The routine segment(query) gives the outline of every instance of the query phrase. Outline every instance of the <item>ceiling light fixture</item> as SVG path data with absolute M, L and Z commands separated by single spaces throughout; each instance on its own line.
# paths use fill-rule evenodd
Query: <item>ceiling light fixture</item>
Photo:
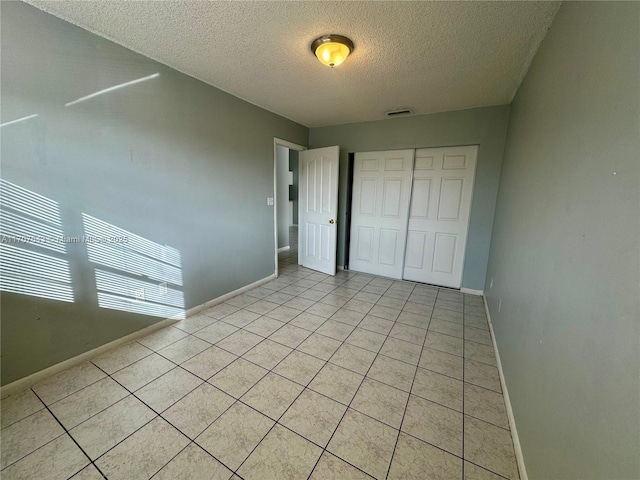
M 333 35 L 325 35 L 318 38 L 312 42 L 311 49 L 321 63 L 332 68 L 341 64 L 353 50 L 354 48 L 353 42 L 345 36 L 331 34 Z

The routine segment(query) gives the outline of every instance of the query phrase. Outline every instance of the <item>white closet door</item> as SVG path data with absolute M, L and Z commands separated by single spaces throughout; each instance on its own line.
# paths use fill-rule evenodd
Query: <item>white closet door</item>
M 400 279 L 403 272 L 403 261 L 406 236 L 414 150 L 399 150 L 395 151 L 355 153 L 354 179 L 352 203 L 351 233 L 349 263 L 349 269 L 367 273 Z
M 404 268 L 404 279 L 456 288 L 460 288 L 463 269 L 477 154 L 477 146 L 467 146 L 416 150 L 415 163 Z

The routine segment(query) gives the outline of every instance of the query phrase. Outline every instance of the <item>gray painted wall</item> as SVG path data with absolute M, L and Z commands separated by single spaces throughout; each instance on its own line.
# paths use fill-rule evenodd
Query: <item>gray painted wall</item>
M 529 479 L 640 479 L 640 360 L 639 356 L 640 322 L 639 292 L 640 118 L 640 3 L 566 2 L 560 9 L 518 93 L 512 107 L 487 278 L 487 296 Z
M 277 212 L 277 222 L 278 248 L 289 246 L 289 225 L 290 221 L 289 182 L 289 149 L 281 145 L 276 145 L 276 160 L 277 192 L 276 204 Z
M 462 284 L 466 288 L 482 290 L 484 286 L 497 192 L 509 113 L 509 106 L 496 106 L 435 114 L 310 129 L 309 142 L 312 148 L 340 145 L 340 168 L 338 226 L 338 265 L 344 265 L 346 210 L 348 152 L 355 152 L 411 148 L 468 145 L 479 145 L 476 174 Z
M 190 308 L 274 273 L 274 240 L 273 207 L 267 206 L 266 198 L 273 195 L 273 136 L 305 145 L 309 129 L 252 105 L 40 11 L 19 2 L 2 2 L 1 51 L 2 123 L 36 113 L 39 117 L 1 128 L 2 179 L 58 202 L 66 235 L 83 235 L 82 212 L 155 242 L 179 250 L 183 285 L 174 287 L 184 296 L 184 308 Z M 3 385 L 157 322 L 161 318 L 98 308 L 94 263 L 89 263 L 85 244 L 69 245 L 67 253 L 58 256 L 69 263 L 73 282 L 74 303 L 69 303 L 18 294 L 2 293 L 2 381 Z M 157 73 L 161 76 L 65 108 L 64 104 L 97 91 Z

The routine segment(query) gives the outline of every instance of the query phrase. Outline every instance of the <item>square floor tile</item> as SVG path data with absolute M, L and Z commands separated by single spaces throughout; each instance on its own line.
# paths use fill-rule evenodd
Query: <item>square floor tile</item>
M 135 395 L 146 404 L 159 413 L 164 411 L 180 399 L 203 383 L 203 380 L 196 376 L 181 368 L 177 367 L 170 371 L 135 392 Z
M 184 369 L 205 380 L 209 379 L 212 376 L 234 361 L 238 357 L 235 355 L 219 348 L 215 346 L 212 346 L 188 360 L 181 365 Z
M 494 473 L 480 467 L 465 460 L 464 465 L 464 480 L 503 480 L 504 478 Z
M 489 329 L 487 321 L 484 316 L 478 316 L 464 314 L 464 326 L 470 326 L 487 330 Z
M 470 360 L 465 359 L 464 364 L 465 374 L 464 378 L 466 382 L 492 390 L 499 393 L 502 392 L 498 369 L 492 366 Z
M 139 343 L 148 348 L 155 351 L 159 350 L 187 336 L 187 333 L 179 329 L 172 327 L 165 327 L 138 340 Z
M 287 324 L 269 336 L 269 339 L 283 345 L 287 346 L 291 348 L 295 348 L 303 342 L 313 332 L 288 324 Z
M 2 478 L 6 480 L 23 480 L 32 479 L 65 480 L 86 466 L 89 461 L 69 436 L 65 434 L 50 442 L 2 471 Z
M 277 320 L 283 322 L 288 322 L 297 316 L 302 312 L 300 310 L 283 305 L 282 305 L 266 314 L 269 317 Z
M 89 464 L 73 476 L 70 480 L 104 480 L 104 477 L 99 472 L 93 464 Z
M 175 364 L 155 353 L 152 354 L 113 374 L 112 378 L 132 392 L 137 390 L 175 367 Z
M 348 405 L 358 389 L 363 379 L 363 376 L 328 362 L 309 385 L 310 389 L 327 396 L 346 405 Z
M 422 350 L 421 345 L 416 344 L 397 339 L 392 337 L 388 337 L 380 350 L 380 354 L 414 365 L 418 364 Z
M 329 318 L 336 313 L 339 309 L 339 307 L 323 303 L 318 303 L 308 308 L 305 312 L 326 318 Z
M 327 320 L 327 318 L 305 312 L 304 312 L 299 315 L 289 322 L 289 325 L 304 329 L 310 331 L 314 331 Z
M 274 372 L 302 385 L 307 385 L 324 365 L 326 362 L 315 357 L 297 351 L 293 351 L 275 367 Z
M 406 325 L 419 328 L 426 330 L 429 326 L 430 322 L 430 316 L 426 315 L 418 314 L 405 311 L 402 311 L 398 317 L 397 322 Z
M 339 322 L 329 319 L 322 325 L 316 330 L 316 333 L 329 337 L 342 342 L 348 337 L 355 327 Z
M 424 348 L 420 360 L 419 366 L 454 378 L 462 380 L 463 378 L 463 358 L 461 357 L 429 348 Z
M 299 434 L 319 445 L 325 447 L 345 412 L 347 407 L 333 400 L 306 388 L 290 407 L 279 422 Z
M 464 358 L 493 366 L 497 366 L 495 354 L 493 346 L 487 345 L 469 341 L 464 341 Z
M 110 378 L 107 377 L 51 405 L 50 409 L 57 419 L 66 429 L 70 429 L 113 404 L 129 395 L 128 391 Z
M 427 330 L 400 323 L 396 323 L 389 333 L 389 336 L 395 338 L 422 346 L 424 342 Z
M 406 302 L 406 299 L 402 298 L 396 298 L 392 296 L 385 294 L 380 298 L 376 304 L 377 305 L 395 309 L 397 310 L 401 310 Z
M 185 447 L 190 442 L 187 438 L 163 419 L 157 417 L 97 460 L 95 465 L 111 480 L 129 480 L 135 478 L 149 478 L 157 472 Z
M 427 305 L 410 301 L 408 301 L 403 305 L 402 311 L 406 312 L 413 313 L 429 317 L 432 315 L 433 305 Z
M 35 384 L 32 389 L 45 404 L 49 405 L 101 379 L 106 377 L 106 374 L 89 362 L 85 362 Z
M 258 365 L 266 369 L 271 370 L 284 358 L 293 350 L 290 348 L 275 342 L 268 339 L 266 339 L 244 354 L 242 358 Z
M 472 326 L 464 326 L 464 336 L 465 340 L 480 343 L 486 345 L 491 346 L 493 345 L 491 337 L 489 331 L 481 328 L 476 328 Z
M 391 386 L 398 388 L 407 392 L 411 391 L 411 387 L 417 367 L 382 355 L 378 355 L 367 375 L 369 377 Z
M 380 318 L 393 322 L 396 321 L 401 311 L 400 309 L 393 308 L 377 304 L 369 311 L 368 315 L 374 316 Z
M 245 294 L 240 294 L 230 299 L 225 301 L 226 304 L 232 305 L 241 308 L 243 308 L 256 302 L 256 298 L 252 296 Z
M 273 373 L 269 373 L 252 387 L 242 398 L 243 402 L 275 420 L 277 420 L 294 401 L 302 391 L 304 387 L 283 377 Z
M 263 337 L 267 337 L 274 333 L 280 328 L 285 325 L 285 323 L 265 316 L 259 318 L 250 324 L 244 327 L 244 329 L 250 332 Z
M 480 317 L 482 318 L 486 318 L 486 314 L 484 306 L 476 305 L 478 306 L 470 305 L 466 305 L 465 308 L 465 314 L 467 314 Z
M 411 394 L 401 429 L 407 433 L 458 456 L 462 456 L 463 417 L 460 413 Z
M 96 459 L 101 455 L 154 418 L 156 414 L 139 400 L 131 395 L 70 430 L 69 432 L 91 459 Z
M 1 423 L 3 428 L 16 422 L 44 408 L 44 405 L 30 389 L 27 389 L 2 399 L 0 411 L 1 413 Z
M 112 374 L 121 369 L 128 366 L 137 361 L 153 353 L 153 351 L 136 342 L 132 342 L 100 355 L 92 359 L 91 362 L 108 374 Z
M 409 394 L 403 391 L 376 381 L 369 378 L 365 378 L 352 403 L 351 408 L 355 409 L 397 429 L 401 428 L 400 427 L 406 406 Z
M 2 469 L 31 453 L 33 451 L 64 433 L 63 429 L 58 423 L 48 410 L 41 410 L 2 430 L 2 448 L 0 452 L 0 464 Z
M 430 330 L 427 334 L 424 346 L 434 350 L 436 350 L 462 357 L 463 355 L 463 339 L 441 334 Z
M 509 429 L 509 424 L 503 395 L 471 384 L 465 384 L 464 389 L 464 413 L 505 429 Z
M 240 468 L 237 473 L 247 480 L 260 480 L 269 479 L 288 480 L 305 479 L 309 476 L 322 452 L 320 448 L 302 437 L 277 424 L 263 440 Z
M 280 292 L 276 292 L 264 298 L 264 300 L 281 305 L 293 299 L 295 295 L 291 295 Z
M 443 294 L 439 293 L 438 297 L 435 304 L 435 307 L 438 308 L 446 309 L 461 313 L 463 312 L 463 305 L 462 301 L 452 301 L 441 298 Z
M 279 306 L 277 303 L 271 302 L 264 300 L 260 300 L 246 307 L 245 306 L 245 310 L 262 315 L 266 314 Z
M 194 333 L 195 336 L 208 342 L 213 344 L 218 342 L 229 336 L 239 330 L 238 327 L 228 324 L 222 321 L 218 321 Z
M 268 370 L 258 366 L 239 357 L 237 360 L 230 364 L 207 381 L 213 385 L 236 398 L 239 398 L 258 382 L 262 377 L 268 373 Z
M 303 292 L 298 295 L 299 297 L 311 300 L 315 302 L 318 301 L 326 296 L 326 294 L 324 291 L 320 291 L 315 289 L 310 289 Z
M 424 479 L 441 480 L 462 479 L 462 460 L 444 451 L 401 432 L 396 448 L 389 473 L 388 480 L 407 480 L 411 479 L 420 480 Z
M 463 408 L 463 382 L 441 374 L 424 369 L 418 367 L 412 389 L 413 394 L 461 412 Z
M 316 302 L 312 300 L 297 297 L 284 304 L 284 306 L 292 308 L 303 311 L 315 304 Z
M 173 325 L 173 327 L 177 328 L 187 333 L 193 333 L 211 324 L 216 322 L 216 319 L 202 313 L 199 313 L 195 315 L 182 320 L 179 322 Z
M 234 398 L 207 383 L 204 383 L 163 412 L 162 416 L 191 439 L 195 438 L 217 419 L 221 414 L 235 402 Z
M 195 440 L 198 444 L 231 469 L 237 469 L 269 431 L 274 424 L 272 420 L 240 402 L 236 402 Z
M 367 330 L 375 332 L 385 336 L 388 335 L 395 322 L 376 317 L 369 314 L 359 323 L 358 327 Z
M 457 312 L 450 310 L 437 307 L 433 309 L 432 318 L 437 318 L 443 320 L 463 324 L 463 315 L 461 312 Z
M 398 431 L 384 424 L 353 410 L 349 409 L 337 429 L 327 448 L 332 453 L 378 479 L 385 479 L 396 442 Z
M 314 333 L 313 333 L 303 342 L 297 347 L 297 350 L 319 358 L 323 360 L 328 360 L 339 347 L 342 342 Z
M 353 298 L 345 304 L 343 308 L 348 310 L 352 310 L 361 313 L 366 314 L 373 308 L 374 304 L 369 302 L 364 301 Z
M 357 326 L 367 314 L 355 311 L 342 308 L 334 313 L 331 317 L 331 320 L 339 322 L 345 324 L 353 326 Z
M 205 315 L 209 316 L 215 319 L 219 320 L 239 310 L 241 308 L 225 303 L 221 303 L 200 312 Z
M 371 477 L 360 470 L 326 451 L 325 451 L 318 462 L 309 480 L 369 480 L 373 477 Z
M 158 351 L 159 354 L 177 364 L 183 363 L 211 346 L 211 344 L 197 337 L 190 335 Z
M 363 375 L 368 371 L 376 356 L 376 353 L 364 349 L 356 346 L 345 343 L 336 351 L 329 361 L 334 364 L 350 370 L 354 371 Z
M 328 294 L 319 301 L 322 303 L 324 303 L 338 307 L 342 307 L 348 300 L 349 302 L 349 297 L 342 296 L 334 291 Z
M 232 472 L 202 449 L 193 443 L 191 443 L 157 473 L 153 478 L 155 480 L 174 480 L 178 479 L 193 480 L 228 480 L 233 476 Z
M 217 342 L 216 346 L 237 355 L 241 356 L 263 340 L 263 337 L 254 334 L 245 330 L 241 329 L 222 340 Z
M 456 337 L 463 338 L 463 328 L 462 324 L 447 321 L 434 318 L 429 325 L 429 331 L 433 331 L 439 333 Z
M 262 315 L 246 310 L 242 309 L 242 310 L 237 311 L 222 319 L 223 322 L 227 323 L 240 328 L 245 326 L 249 324 L 260 317 Z
M 386 339 L 386 336 L 367 330 L 360 328 L 356 328 L 352 333 L 345 341 L 347 343 L 377 353 Z
M 510 479 L 515 480 L 519 478 L 517 465 L 511 435 L 509 431 L 480 420 L 466 416 L 464 424 L 465 459 Z

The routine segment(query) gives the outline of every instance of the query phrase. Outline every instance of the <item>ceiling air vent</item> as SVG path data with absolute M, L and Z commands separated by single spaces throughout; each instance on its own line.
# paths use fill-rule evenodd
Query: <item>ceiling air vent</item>
M 398 110 L 397 110 L 386 112 L 386 115 L 391 118 L 401 116 L 409 115 L 413 113 L 411 109 L 400 109 Z

